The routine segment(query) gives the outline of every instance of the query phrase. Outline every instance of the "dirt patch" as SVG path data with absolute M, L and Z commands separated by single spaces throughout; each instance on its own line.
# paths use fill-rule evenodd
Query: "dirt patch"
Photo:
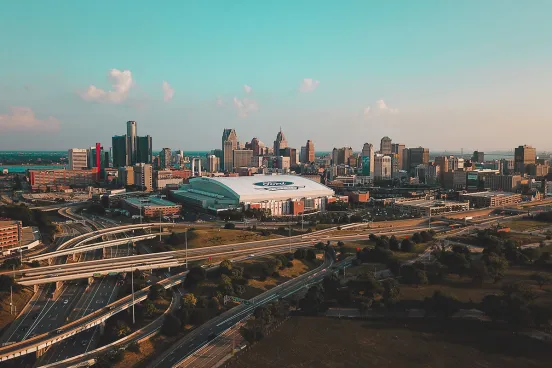
M 126 350 L 123 357 L 123 360 L 117 363 L 113 364 L 113 368 L 127 368 L 139 366 L 145 366 L 158 352 L 163 351 L 172 345 L 179 337 L 175 337 L 169 338 L 163 335 L 158 335 L 139 344 L 140 350 L 139 352 L 134 352 Z
M 13 302 L 16 307 L 16 315 L 10 315 L 10 292 L 0 292 L 0 331 L 10 324 L 21 311 L 30 300 L 34 293 L 32 288 L 24 288 L 13 292 Z
M 504 222 L 501 226 L 508 227 L 513 231 L 521 231 L 519 232 L 535 230 L 552 227 L 552 223 L 530 220 L 514 220 L 516 221 Z
M 550 356 L 549 347 L 542 343 L 530 341 L 526 338 L 489 329 L 486 325 L 471 323 L 437 323 L 425 320 L 396 323 L 384 322 L 370 322 L 319 317 L 294 317 L 287 321 L 277 330 L 247 351 L 239 355 L 228 366 L 236 368 L 324 367 L 328 368 L 355 367 L 388 367 L 461 368 L 473 366 L 491 368 L 548 367 Z
M 188 248 L 197 248 L 221 245 L 226 244 L 233 244 L 246 242 L 257 241 L 280 238 L 281 236 L 273 234 L 267 236 L 263 236 L 258 233 L 239 230 L 215 229 L 196 229 L 188 233 Z M 175 232 L 181 241 L 177 244 L 173 245 L 174 248 L 179 249 L 183 249 L 185 246 L 183 232 Z

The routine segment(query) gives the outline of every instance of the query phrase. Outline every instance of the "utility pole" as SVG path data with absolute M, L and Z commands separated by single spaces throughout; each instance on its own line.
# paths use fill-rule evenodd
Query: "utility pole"
M 304 229 L 304 210 L 302 213 L 301 228 L 302 232 Z
M 188 247 L 187 235 L 188 229 L 186 229 L 185 234 L 185 261 L 186 269 L 188 269 L 188 259 L 187 255 Z
M 289 224 L 289 251 L 291 254 L 291 221 Z
M 133 275 L 132 264 L 131 266 L 131 279 L 132 297 L 133 303 L 132 308 L 132 312 L 133 324 L 135 324 L 135 307 L 134 292 Z
M 162 216 L 162 211 L 159 211 L 159 220 L 160 224 L 159 231 L 159 240 L 161 243 L 161 236 L 162 228 L 161 224 L 162 220 L 161 222 Z

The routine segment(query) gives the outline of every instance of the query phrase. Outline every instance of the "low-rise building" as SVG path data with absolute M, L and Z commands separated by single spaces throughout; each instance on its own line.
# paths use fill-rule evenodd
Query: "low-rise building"
M 128 210 L 132 215 L 141 215 L 145 217 L 151 217 L 155 219 L 160 216 L 172 216 L 177 215 L 180 213 L 182 206 L 167 200 L 154 196 L 144 198 L 142 197 L 131 197 L 123 199 L 121 203 L 124 210 Z
M 21 239 L 22 233 L 22 225 L 21 221 L 5 220 L 0 220 L 0 248 L 11 247 L 17 245 Z
M 33 191 L 41 191 L 45 190 L 56 191 L 69 188 L 70 187 L 86 187 L 94 184 L 97 179 L 98 168 L 94 168 L 90 170 L 67 170 L 63 169 L 45 170 L 28 170 L 29 182 Z
M 469 210 L 469 202 L 447 201 L 431 199 L 397 199 L 393 201 L 393 208 L 404 214 L 419 216 L 434 216 L 446 213 L 454 212 L 467 211 Z
M 519 203 L 523 200 L 521 194 L 505 192 L 487 191 L 489 192 L 463 193 L 459 195 L 460 200 L 469 201 L 473 207 L 477 208 L 492 207 L 499 207 Z

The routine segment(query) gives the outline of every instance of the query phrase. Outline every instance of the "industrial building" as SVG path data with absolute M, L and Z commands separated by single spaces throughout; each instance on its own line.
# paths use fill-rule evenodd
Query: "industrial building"
M 171 199 L 175 201 L 211 212 L 216 212 L 234 208 L 250 208 L 270 210 L 271 215 L 277 216 L 303 213 L 320 210 L 325 210 L 328 199 L 334 196 L 333 190 L 321 184 L 301 176 L 287 175 L 258 175 L 254 176 L 234 177 L 201 177 L 190 179 L 189 184 L 181 186 L 179 190 L 171 191 Z
M 469 211 L 469 202 L 445 201 L 441 200 L 411 199 L 396 199 L 393 203 L 393 208 L 404 214 L 426 216 L 434 216 L 446 213 L 452 212 Z
M 129 197 L 122 200 L 121 202 L 123 209 L 127 210 L 134 215 L 141 215 L 145 217 L 149 217 L 170 216 L 179 215 L 182 206 L 156 196 L 144 197 Z
M 471 203 L 473 207 L 479 208 L 490 207 L 499 207 L 519 203 L 523 200 L 521 194 L 512 193 L 506 192 L 499 192 L 487 191 L 489 192 L 466 193 L 460 194 L 460 200 L 467 200 Z

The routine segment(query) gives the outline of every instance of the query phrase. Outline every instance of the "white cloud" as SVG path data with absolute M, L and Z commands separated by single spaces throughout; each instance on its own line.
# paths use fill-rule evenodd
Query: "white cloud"
M 394 114 L 394 113 L 398 113 L 399 111 L 398 109 L 390 108 L 383 99 L 381 99 L 377 101 L 376 102 L 377 107 L 380 111 L 385 112 L 386 112 Z
M 252 87 L 248 85 L 244 85 L 243 87 L 246 94 L 250 94 L 252 90 Z
M 11 114 L 0 114 L 0 131 L 4 132 L 9 131 L 30 131 L 34 132 L 57 131 L 59 128 L 59 121 L 55 118 L 50 116 L 47 119 L 41 120 L 36 117 L 32 109 L 28 107 L 10 107 Z
M 320 82 L 311 78 L 307 78 L 303 79 L 300 85 L 299 90 L 304 93 L 312 92 L 313 91 L 319 86 Z
M 164 81 L 163 80 L 162 89 L 163 89 L 164 101 L 166 102 L 171 101 L 174 95 L 174 90 L 168 82 Z
M 111 69 L 108 74 L 108 78 L 112 86 L 112 90 L 106 91 L 97 87 L 94 85 L 90 85 L 86 91 L 80 93 L 81 98 L 87 101 L 102 103 L 120 104 L 127 99 L 130 89 L 134 86 L 134 82 L 132 78 L 132 73 L 128 70 L 121 71 L 117 69 Z
M 237 109 L 238 113 L 239 116 L 244 118 L 248 116 L 250 112 L 254 112 L 258 110 L 258 103 L 254 100 L 246 98 L 240 99 L 236 97 L 234 97 L 233 102 L 234 107 Z

